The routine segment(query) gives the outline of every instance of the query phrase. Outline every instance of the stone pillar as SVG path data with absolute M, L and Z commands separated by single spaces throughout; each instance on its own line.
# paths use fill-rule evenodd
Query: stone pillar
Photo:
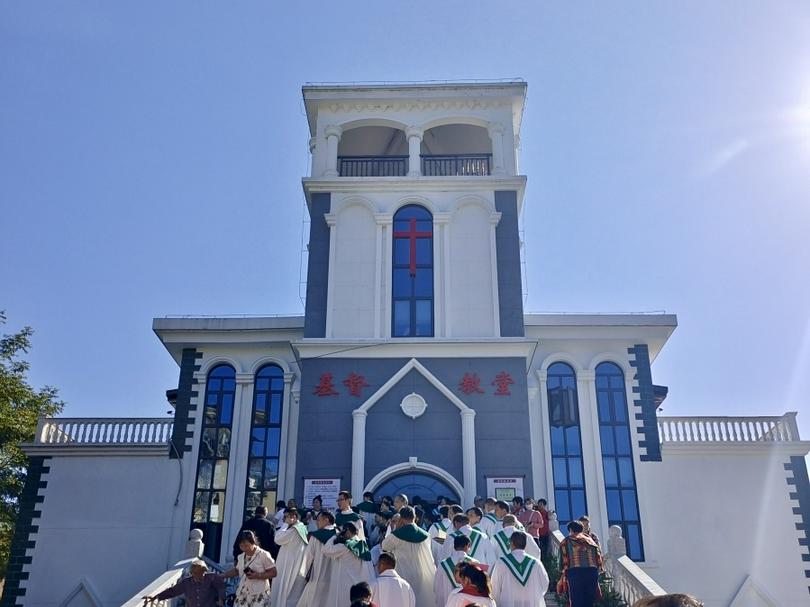
M 358 409 L 352 412 L 353 422 L 352 463 L 351 491 L 353 495 L 361 496 L 364 488 L 365 464 L 365 442 L 366 424 L 367 412 Z
M 492 148 L 492 161 L 493 165 L 490 172 L 494 175 L 501 175 L 505 174 L 503 151 L 503 126 L 497 123 L 493 123 L 489 125 L 488 130 L 490 136 Z
M 408 141 L 409 153 L 409 163 L 407 175 L 410 177 L 421 176 L 421 158 L 420 153 L 423 134 L 423 130 L 413 126 L 409 126 L 405 132 Z
M 543 431 L 543 442 L 546 477 L 546 497 L 550 503 L 554 503 L 554 490 L 553 467 L 551 449 L 550 428 L 549 407 L 547 387 L 547 382 L 548 374 L 547 370 L 537 370 L 536 373 L 538 380 L 539 387 L 540 407 L 541 433 Z
M 465 504 L 472 504 L 476 493 L 476 476 L 475 443 L 475 430 L 474 426 L 475 414 L 475 410 L 469 409 L 461 412 L 462 420 L 462 443 L 464 496 L 461 496 Z
M 577 388 L 580 405 L 580 424 L 582 439 L 583 462 L 585 467 L 586 491 L 592 527 L 603 538 L 608 528 L 608 519 L 606 507 L 606 496 L 602 461 L 600 431 L 595 380 L 595 371 L 589 369 L 577 371 Z
M 330 125 L 325 130 L 326 141 L 327 145 L 326 154 L 326 170 L 324 174 L 327 177 L 337 177 L 339 174 L 337 168 L 338 143 L 342 134 L 342 129 L 340 126 Z
M 500 320 L 499 287 L 498 278 L 497 239 L 496 228 L 501 219 L 501 212 L 491 213 L 490 220 L 490 274 L 492 278 L 491 289 L 493 324 L 493 337 L 501 337 Z
M 287 415 L 282 414 L 282 417 L 286 417 L 286 422 L 282 428 L 282 441 L 286 440 L 286 445 L 282 448 L 281 453 L 284 460 L 284 469 L 285 473 L 283 486 L 279 481 L 278 491 L 286 500 L 295 495 L 295 474 L 297 451 L 298 425 L 299 415 L 299 393 L 291 391 L 295 377 L 295 373 L 284 373 L 283 411 Z
M 312 136 L 309 140 L 310 164 L 310 176 L 314 176 L 315 164 L 315 153 L 317 145 L 317 138 Z
M 448 234 L 447 230 L 451 217 L 450 213 L 434 213 L 434 219 L 435 232 L 433 244 L 434 266 L 434 303 L 435 337 L 445 337 L 449 335 L 448 321 L 448 307 L 450 284 L 450 277 L 447 251 L 449 246 L 447 242 Z

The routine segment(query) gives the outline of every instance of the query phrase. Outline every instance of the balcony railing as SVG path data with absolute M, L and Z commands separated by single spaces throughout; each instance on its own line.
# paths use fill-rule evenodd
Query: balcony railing
M 782 416 L 750 417 L 732 417 L 712 416 L 690 417 L 658 417 L 658 424 L 661 441 L 665 443 L 741 443 L 790 442 L 800 440 L 795 412 L 789 412 Z
M 33 444 L 39 446 L 61 445 L 82 446 L 158 446 L 167 444 L 171 435 L 173 422 L 170 418 L 42 418 Z
M 422 175 L 429 176 L 485 176 L 490 174 L 491 154 L 461 154 L 457 155 L 421 155 L 421 167 Z M 338 161 L 338 167 L 339 175 L 343 177 L 402 177 L 408 173 L 409 156 L 339 156 Z
M 469 154 L 467 155 L 422 155 L 422 174 L 426 176 L 485 176 L 490 174 L 491 154 Z
M 339 164 L 339 172 L 340 176 L 349 177 L 390 177 L 405 176 L 407 172 L 408 156 L 342 156 L 338 158 Z

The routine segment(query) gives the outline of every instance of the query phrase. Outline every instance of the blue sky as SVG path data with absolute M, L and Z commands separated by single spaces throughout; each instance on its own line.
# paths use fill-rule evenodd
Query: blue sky
M 522 134 L 522 170 L 529 178 L 524 215 L 529 311 L 618 312 L 665 310 L 679 315 L 680 326 L 654 365 L 654 380 L 670 387 L 665 414 L 774 414 L 799 409 L 803 434 L 810 438 L 810 238 L 810 5 L 805 2 L 626 2 L 622 3 L 414 2 L 402 3 L 3 2 L 0 6 L 0 307 L 9 313 L 7 332 L 26 324 L 35 327 L 31 380 L 60 387 L 68 416 L 148 416 L 165 414 L 164 390 L 177 384 L 177 368 L 151 331 L 151 317 L 170 314 L 301 313 L 298 291 L 302 206 L 300 179 L 308 170 L 308 134 L 299 90 L 306 81 L 412 80 L 522 77 L 530 83 Z

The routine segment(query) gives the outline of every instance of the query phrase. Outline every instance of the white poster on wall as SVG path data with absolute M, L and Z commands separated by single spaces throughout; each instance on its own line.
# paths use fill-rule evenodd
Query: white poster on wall
M 524 497 L 523 477 L 486 477 L 487 493 L 487 497 L 493 497 L 497 500 L 502 500 L 511 503 L 512 499 L 517 496 Z
M 322 500 L 322 504 L 325 509 L 336 510 L 337 506 L 337 499 L 340 488 L 340 478 L 304 478 L 304 507 L 309 509 L 312 505 L 312 499 L 320 494 Z

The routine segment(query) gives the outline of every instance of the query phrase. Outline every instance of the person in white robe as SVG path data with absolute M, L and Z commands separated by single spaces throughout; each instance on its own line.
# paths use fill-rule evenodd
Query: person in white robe
M 433 582 L 435 571 L 435 566 L 431 552 L 429 534 L 415 525 L 415 513 L 413 508 L 406 506 L 401 509 L 395 523 L 396 527 L 383 541 L 381 545 L 383 551 L 392 553 L 396 559 L 399 569 L 398 574 L 407 581 L 411 586 L 416 598 L 416 604 L 420 607 L 428 607 L 433 604 Z
M 471 544 L 470 538 L 462 534 L 457 536 L 453 537 L 453 551 L 439 563 L 434 578 L 434 585 L 433 587 L 436 607 L 444 607 L 448 597 L 452 592 L 461 588 L 460 580 L 456 576 L 456 567 L 461 563 L 477 563 L 477 561 L 468 555 Z
M 319 529 L 318 524 L 318 518 L 322 510 L 322 497 L 318 495 L 312 498 L 311 509 L 308 513 L 308 517 L 307 528 L 310 533 Z
M 416 607 L 416 600 L 414 592 L 409 583 L 398 574 L 396 570 L 397 561 L 395 555 L 385 552 L 380 555 L 377 568 L 378 576 L 372 585 L 373 591 L 373 601 L 379 607 Z
M 489 538 L 492 538 L 498 526 L 498 520 L 495 511 L 496 500 L 492 497 L 488 497 L 485 502 L 484 511 L 478 526 Z
M 466 607 L 473 604 L 483 607 L 498 607 L 492 595 L 492 590 L 489 578 L 485 572 L 486 565 L 469 563 L 460 566 L 458 575 L 462 583 L 460 588 L 450 594 L 444 607 Z
M 491 579 L 494 599 L 502 607 L 545 607 L 545 601 L 544 597 L 549 585 L 549 577 L 540 559 L 533 557 L 526 553 L 527 543 L 535 543 L 525 532 L 517 531 L 512 534 L 510 539 L 511 551 L 508 555 L 500 557 L 491 572 Z
M 363 495 L 363 501 L 358 504 L 356 508 L 364 523 L 367 531 L 370 532 L 371 529 L 375 522 L 375 515 L 379 510 L 379 505 L 375 503 L 373 493 L 369 492 L 365 492 Z
M 336 525 L 341 531 L 347 523 L 351 523 L 355 526 L 358 538 L 365 541 L 366 537 L 362 521 L 362 517 L 352 508 L 352 496 L 350 492 L 346 491 L 340 491 L 337 499 L 338 511 L 335 517 Z
M 326 557 L 332 560 L 329 589 L 325 599 L 318 607 L 345 607 L 350 604 L 350 590 L 353 585 L 362 582 L 370 583 L 374 578 L 374 572 L 372 568 L 370 554 L 366 542 L 358 537 L 357 526 L 351 522 L 347 522 L 339 534 L 329 539 L 324 547 L 323 552 Z
M 303 592 L 306 580 L 301 571 L 305 552 L 308 544 L 306 527 L 300 522 L 298 510 L 289 508 L 285 509 L 284 523 L 275 534 L 274 541 L 280 548 L 276 562 L 278 575 L 272 584 L 270 599 L 273 607 L 295 607 Z
M 452 522 L 449 518 L 449 506 L 441 506 L 437 509 L 441 518 L 433 523 L 428 530 L 432 555 L 435 563 L 439 563 L 442 544 L 450 531 L 452 531 Z
M 326 557 L 324 553 L 324 547 L 329 540 L 337 534 L 334 524 L 334 515 L 326 511 L 320 511 L 316 521 L 318 528 L 309 534 L 309 539 L 302 563 L 301 572 L 308 580 L 298 603 L 297 607 L 319 607 L 325 603 L 328 594 L 331 576 L 332 560 Z
M 490 541 L 484 533 L 471 527 L 469 518 L 465 515 L 461 514 L 456 514 L 453 519 L 453 530 L 448 534 L 440 552 L 440 562 L 447 558 L 454 550 L 453 542 L 454 538 L 463 535 L 467 537 L 471 540 L 471 546 L 468 554 L 477 561 L 487 564 L 491 566 L 494 562 L 496 558 Z
M 505 516 L 502 521 L 503 527 L 497 531 L 491 541 L 496 562 L 500 557 L 505 556 L 511 552 L 511 537 L 514 532 L 524 530 L 517 527 L 517 521 L 515 516 L 510 514 Z M 533 541 L 528 543 L 525 549 L 526 553 L 537 559 L 541 559 L 541 554 L 540 549 L 536 542 Z

